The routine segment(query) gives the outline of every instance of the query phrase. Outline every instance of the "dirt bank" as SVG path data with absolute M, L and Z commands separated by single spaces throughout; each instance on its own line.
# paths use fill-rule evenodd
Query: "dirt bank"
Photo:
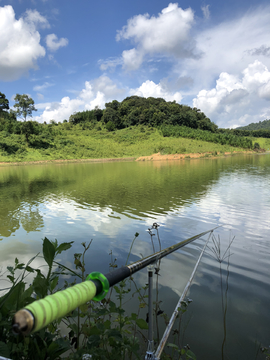
M 199 153 L 179 154 L 167 154 L 163 155 L 159 153 L 161 152 L 148 156 L 143 156 L 136 159 L 136 161 L 151 161 L 172 160 L 177 160 L 193 158 L 206 158 L 211 156 L 211 158 L 222 155 L 226 156 L 239 153 L 240 154 L 248 154 L 254 153 L 253 151 L 249 151 L 239 152 L 234 151 L 233 153 L 229 152 L 221 153 L 223 154 L 218 153 L 214 156 L 211 152 L 207 153 Z

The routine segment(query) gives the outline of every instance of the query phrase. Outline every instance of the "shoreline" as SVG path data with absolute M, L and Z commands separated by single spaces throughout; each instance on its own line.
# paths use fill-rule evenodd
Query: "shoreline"
M 123 158 L 102 158 L 96 159 L 92 158 L 86 159 L 60 159 L 40 160 L 32 161 L 12 162 L 0 162 L 0 166 L 15 165 L 13 166 L 28 165 L 34 165 L 45 164 L 60 163 L 58 164 L 65 163 L 69 163 L 90 162 L 111 162 L 130 161 L 134 161 L 138 158 L 136 157 L 127 157 Z
M 221 153 L 219 151 L 216 155 L 211 152 L 199 153 L 174 154 L 167 154 L 163 155 L 159 152 L 148 156 L 133 157 L 115 158 L 105 158 L 91 159 L 93 158 L 85 159 L 71 159 L 41 160 L 33 161 L 11 162 L 0 162 L 0 166 L 7 166 L 11 165 L 16 166 L 28 165 L 51 164 L 56 163 L 60 164 L 67 163 L 89 163 L 93 162 L 97 163 L 104 162 L 113 162 L 136 161 L 166 161 L 177 160 L 202 159 L 223 157 L 236 155 L 237 154 L 257 154 L 262 152 L 255 152 L 251 150 L 246 150 L 248 151 L 239 152 L 238 151 Z M 266 151 L 262 153 L 269 153 Z

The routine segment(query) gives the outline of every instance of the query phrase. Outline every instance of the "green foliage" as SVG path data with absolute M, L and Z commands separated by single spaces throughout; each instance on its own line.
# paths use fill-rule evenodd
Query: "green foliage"
M 37 257 L 33 257 L 27 264 L 21 263 L 16 257 L 14 266 L 7 267 L 7 277 L 11 284 L 7 293 L 0 298 L 0 336 L 1 340 L 0 347 L 0 355 L 9 357 L 15 360 L 24 359 L 33 359 L 38 357 L 40 359 L 59 359 L 59 356 L 65 352 L 70 348 L 69 342 L 61 338 L 55 330 L 51 332 L 48 327 L 30 336 L 32 337 L 15 336 L 11 330 L 11 323 L 14 313 L 34 301 L 36 296 L 43 297 L 50 293 L 49 284 L 53 281 L 53 277 L 48 274 L 52 272 L 50 266 L 47 277 L 38 269 L 34 269 L 31 264 Z M 27 285 L 26 280 L 27 275 L 36 273 L 36 275 L 31 285 Z M 56 329 L 57 324 L 53 324 L 52 328 Z M 16 276 L 19 270 L 20 276 Z
M 260 147 L 259 143 L 255 142 L 253 146 L 254 150 L 259 150 L 260 148 Z
M 29 121 L 25 121 L 25 122 L 21 124 L 21 133 L 24 134 L 26 139 L 27 143 L 29 142 L 29 137 L 31 134 L 35 134 L 35 128 L 33 124 L 33 122 Z
M 69 122 L 73 124 L 90 123 L 98 122 L 102 121 L 105 125 L 109 123 L 108 130 L 121 129 L 137 125 L 145 125 L 153 127 L 158 127 L 165 124 L 174 125 L 183 125 L 188 127 L 206 130 L 214 132 L 217 130 L 217 126 L 208 119 L 203 112 L 196 108 L 191 108 L 185 105 L 181 105 L 175 102 L 167 102 L 161 98 L 145 98 L 137 96 L 131 96 L 120 102 L 116 100 L 105 104 L 105 110 L 101 110 L 96 107 L 94 110 L 89 110 L 75 113 L 69 117 Z
M 256 130 L 250 131 L 248 135 L 245 136 L 248 136 L 258 137 L 265 138 L 270 138 L 270 130 L 265 130 L 261 129 L 263 130 Z
M 176 154 L 201 153 L 209 152 L 214 153 L 240 151 L 243 149 L 224 144 L 212 143 L 201 140 L 175 137 L 163 137 L 162 133 L 157 129 L 141 125 L 118 130 L 108 131 L 101 123 L 97 123 L 98 129 L 95 125 L 92 129 L 83 128 L 92 123 L 85 123 L 74 125 L 70 123 L 64 123 L 59 125 L 41 124 L 31 121 L 34 129 L 34 134 L 29 134 L 27 143 L 26 135 L 22 133 L 21 128 L 24 122 L 18 121 L 0 120 L 0 161 L 9 162 L 14 162 L 61 159 L 84 159 L 137 157 L 147 155 L 151 155 L 156 152 Z M 257 140 L 260 144 L 261 148 L 270 148 L 267 138 L 263 144 L 261 140 Z
M 236 135 L 231 132 L 223 132 L 219 130 L 214 132 L 177 125 L 164 125 L 158 128 L 152 126 L 142 125 L 129 126 L 118 130 L 115 122 L 110 120 L 105 125 L 103 121 L 94 120 L 90 122 L 86 121 L 80 122 L 74 125 L 72 122 L 43 124 L 33 121 L 22 122 L 12 118 L 0 118 L 0 161 L 11 162 L 62 159 L 120 158 L 127 157 L 135 157 L 151 155 L 158 152 L 162 154 L 203 153 L 207 152 L 214 153 L 240 151 L 244 148 L 253 148 L 251 140 Z M 270 147 L 268 140 L 254 140 L 259 143 L 261 148 L 266 149 Z M 125 124 L 134 120 L 125 115 Z M 123 101 L 118 107 L 114 104 L 118 112 L 123 108 Z M 159 112 L 155 111 L 151 116 L 158 117 Z M 171 107 L 176 107 L 175 112 L 178 106 L 176 103 L 172 103 Z M 135 107 L 130 114 L 135 114 L 137 110 Z M 167 102 L 162 101 L 163 106 L 167 106 Z M 148 108 L 144 114 L 148 113 Z M 112 112 L 116 110 L 111 108 Z
M 97 107 L 93 110 L 78 112 L 70 116 L 69 122 L 57 123 L 52 119 L 49 124 L 41 124 L 34 121 L 17 121 L 12 112 L 8 113 L 3 111 L 0 115 L 0 160 L 6 162 L 63 159 L 112 158 L 133 157 L 146 156 L 158 152 L 162 154 L 191 153 L 216 153 L 238 151 L 244 148 L 253 148 L 251 140 L 242 136 L 241 130 L 218 129 L 199 109 L 190 107 L 172 102 L 168 102 L 160 98 L 144 98 L 132 95 L 121 102 L 115 101 L 105 104 L 106 109 L 102 110 Z M 25 109 L 17 103 L 19 113 L 25 117 L 32 112 L 32 99 L 24 95 L 17 95 L 17 99 L 27 103 Z M 269 148 L 268 142 L 263 148 Z M 192 142 L 185 139 L 193 139 Z
M 113 121 L 109 120 L 106 124 L 106 126 L 105 126 L 108 131 L 114 131 L 115 129 L 115 125 Z
M 0 130 L 3 125 L 1 124 L 5 124 L 4 126 L 4 130 L 11 132 L 12 124 L 13 121 L 16 121 L 16 116 L 15 116 L 13 111 L 11 109 L 9 113 L 7 110 L 9 110 L 9 102 L 6 98 L 5 94 L 4 94 L 0 92 Z
M 196 360 L 197 359 L 194 353 L 190 350 L 188 345 L 183 347 L 184 348 L 179 348 L 176 344 L 172 343 L 168 343 L 167 346 L 168 347 L 173 350 L 172 351 L 173 355 L 171 357 L 167 357 L 165 358 L 172 359 L 173 359 L 175 354 L 178 354 L 178 358 L 181 360 L 188 359 Z
M 222 133 L 213 133 L 209 131 L 197 129 L 193 129 L 185 126 L 179 126 L 177 125 L 173 126 L 171 125 L 161 126 L 161 131 L 164 137 L 170 137 L 172 136 L 177 137 L 182 137 L 218 143 L 222 145 L 229 145 L 237 147 L 248 148 L 248 149 L 252 148 L 252 140 L 244 137 L 239 137 L 228 132 Z
M 137 96 L 126 97 L 121 103 L 115 100 L 110 103 L 105 104 L 106 108 L 103 113 L 103 120 L 106 125 L 109 121 L 115 125 L 115 129 L 120 129 L 136 125 L 147 125 L 153 127 L 158 127 L 165 124 L 172 125 L 182 125 L 193 128 L 208 130 L 214 132 L 217 130 L 217 126 L 213 123 L 197 108 L 191 108 L 185 105 L 181 105 L 175 102 L 167 102 L 161 98 L 145 98 Z
M 265 355 L 266 356 L 265 360 L 269 360 L 270 358 L 270 346 L 266 347 L 261 347 L 260 349 L 261 353 Z
M 97 107 L 96 106 L 94 110 L 88 110 L 80 112 L 77 112 L 70 116 L 69 118 L 69 122 L 75 125 L 80 123 L 84 123 L 88 122 L 93 123 L 101 121 L 101 119 L 103 115 L 103 110 L 102 110 Z
M 158 152 L 162 154 L 191 153 L 210 153 L 215 154 L 227 152 L 238 151 L 242 149 L 253 148 L 251 140 L 243 136 L 247 131 L 250 136 L 250 131 L 241 130 L 218 129 L 199 109 L 193 108 L 173 102 L 168 102 L 160 98 L 144 98 L 132 95 L 121 102 L 115 100 L 106 104 L 106 109 L 102 110 L 97 107 L 95 109 L 76 113 L 70 116 L 69 122 L 57 123 L 52 119 L 49 124 L 41 124 L 34 121 L 17 121 L 12 112 L 8 113 L 4 111 L 0 112 L 0 160 L 6 162 L 63 159 L 112 158 L 133 157 L 146 156 Z M 22 106 L 18 111 L 25 116 L 32 111 L 31 106 L 24 111 Z M 270 143 L 259 140 L 260 148 L 269 148 Z M 32 103 L 32 99 L 18 94 L 20 100 Z M 263 133 L 267 130 L 257 130 Z M 265 134 L 255 134 L 260 137 Z M 192 142 L 184 139 L 193 139 Z
M 242 128 L 237 128 L 235 129 L 218 129 L 218 132 L 221 133 L 226 133 L 238 136 L 260 137 L 263 138 L 270 138 L 270 130 L 266 128 L 267 129 L 261 128 L 263 129 L 254 129 L 254 130 Z
M 34 106 L 34 101 L 32 98 L 25 94 L 21 95 L 20 94 L 16 94 L 15 99 L 14 97 L 15 103 L 14 107 L 16 108 L 15 113 L 17 116 L 23 118 L 25 122 L 27 117 L 28 116 L 32 117 L 32 112 L 37 110 Z
M 0 118 L 2 114 L 2 112 L 5 112 L 5 110 L 9 110 L 9 103 L 8 98 L 7 100 L 5 95 L 6 94 L 4 94 L 0 92 Z

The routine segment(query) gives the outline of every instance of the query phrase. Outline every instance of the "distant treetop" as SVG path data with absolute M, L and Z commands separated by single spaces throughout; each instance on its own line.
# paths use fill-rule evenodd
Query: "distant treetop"
M 9 110 L 9 103 L 8 98 L 7 100 L 5 95 L 6 94 L 4 94 L 0 92 L 0 112 L 2 111 Z
M 32 117 L 32 112 L 37 110 L 34 106 L 34 101 L 32 98 L 25 94 L 21 95 L 20 94 L 16 94 L 15 99 L 14 97 L 15 103 L 14 108 L 17 109 L 13 112 L 17 115 L 16 116 L 23 118 L 25 122 L 27 117 L 28 116 Z

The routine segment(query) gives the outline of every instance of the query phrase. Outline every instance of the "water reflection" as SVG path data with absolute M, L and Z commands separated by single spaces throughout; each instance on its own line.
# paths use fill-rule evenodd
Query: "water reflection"
M 151 253 L 152 249 L 146 229 L 155 221 L 162 225 L 160 231 L 163 248 L 218 225 L 225 225 L 215 233 L 221 236 L 221 251 L 226 248 L 230 230 L 236 238 L 231 249 L 229 288 L 227 295 L 227 334 L 224 354 L 231 359 L 252 359 L 255 339 L 267 345 L 267 334 L 270 315 L 268 300 L 270 289 L 269 279 L 270 267 L 269 252 L 270 199 L 269 195 L 270 155 L 258 156 L 238 156 L 222 159 L 143 163 L 58 164 L 17 167 L 0 167 L 0 234 L 1 244 L 0 260 L 3 268 L 11 264 L 17 255 L 21 261 L 26 261 L 41 250 L 42 238 L 46 237 L 60 241 L 74 241 L 73 252 L 81 252 L 81 242 L 93 239 L 86 272 L 96 271 L 107 272 L 110 259 L 108 254 L 111 249 L 120 266 L 125 263 L 131 240 L 135 232 L 141 233 L 134 245 L 130 259 L 134 261 Z M 189 296 L 194 300 L 189 310 L 189 323 L 184 338 L 191 346 L 200 359 L 221 358 L 221 343 L 224 338 L 220 291 L 219 267 L 217 262 L 207 254 L 203 258 Z M 165 312 L 171 313 L 190 275 L 204 241 L 199 240 L 162 260 L 160 283 L 161 287 L 160 293 Z M 60 260 L 68 266 L 73 266 L 72 253 L 62 253 Z M 146 274 L 142 272 L 135 275 L 138 283 L 144 285 L 146 281 Z
M 42 228 L 41 213 L 39 209 L 39 204 L 44 204 L 53 211 L 57 207 L 66 207 L 68 202 L 72 201 L 72 205 L 68 207 L 72 218 L 72 207 L 74 212 L 81 208 L 104 213 L 106 218 L 115 213 L 122 214 L 133 219 L 143 219 L 148 216 L 154 218 L 158 214 L 167 214 L 168 212 L 192 202 L 206 193 L 207 189 L 219 176 L 218 165 L 210 162 L 201 163 L 195 162 L 182 162 L 175 166 L 167 163 L 149 164 L 142 163 L 84 164 L 52 165 L 0 168 L 0 200 L 3 205 L 0 212 L 1 220 L 0 234 L 6 237 L 18 229 L 20 223 L 27 227 L 26 222 L 31 223 L 30 227 L 33 231 Z M 35 204 L 35 213 L 27 210 Z M 34 225 L 36 217 L 36 229 Z

